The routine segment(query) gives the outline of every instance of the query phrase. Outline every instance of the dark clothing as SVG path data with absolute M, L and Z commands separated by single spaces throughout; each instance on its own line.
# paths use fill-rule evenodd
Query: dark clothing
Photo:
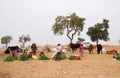
M 61 58 L 61 52 L 57 52 L 56 57 L 56 59 L 54 59 L 59 61 Z
M 100 53 L 100 52 L 102 49 L 102 45 L 100 44 L 97 45 L 97 51 L 99 55 Z
M 45 51 L 41 51 L 39 55 L 40 56 L 45 55 L 44 52 Z

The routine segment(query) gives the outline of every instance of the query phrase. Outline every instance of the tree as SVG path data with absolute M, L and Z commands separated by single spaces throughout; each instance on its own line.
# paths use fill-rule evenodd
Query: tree
M 21 35 L 23 36 L 19 37 L 19 42 L 22 43 L 23 47 L 25 47 L 25 43 L 30 41 L 31 39 L 29 35 L 24 36 L 26 35 Z
M 3 36 L 1 39 L 1 44 L 6 44 L 6 49 L 8 46 L 8 45 L 12 39 L 12 37 L 7 35 L 8 36 Z
M 70 40 L 70 43 L 72 43 L 73 39 L 76 34 L 78 34 L 79 37 L 80 33 L 83 29 L 85 18 L 82 18 L 78 16 L 74 13 L 68 16 L 57 16 L 57 19 L 56 17 L 55 22 L 53 26 L 52 25 L 52 30 L 55 35 L 63 35 L 65 31 L 67 32 L 66 35 Z
M 78 41 L 75 43 L 80 43 L 80 44 L 84 41 L 86 40 L 82 38 L 78 38 Z
M 96 40 L 96 44 L 98 44 L 99 40 L 108 41 L 110 39 L 108 38 L 109 32 L 108 34 L 109 23 L 108 25 L 109 20 L 103 19 L 103 22 L 101 23 L 97 23 L 97 24 L 93 26 L 88 28 L 87 35 L 91 37 L 90 38 L 94 43 Z

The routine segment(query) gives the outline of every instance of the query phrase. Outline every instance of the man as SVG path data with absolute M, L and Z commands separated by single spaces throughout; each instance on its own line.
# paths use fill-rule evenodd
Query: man
M 102 45 L 100 44 L 97 45 L 97 51 L 99 55 L 102 50 Z

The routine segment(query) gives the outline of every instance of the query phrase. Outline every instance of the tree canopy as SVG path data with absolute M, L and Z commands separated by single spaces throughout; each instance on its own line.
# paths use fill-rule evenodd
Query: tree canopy
M 108 30 L 109 26 L 108 21 L 109 23 L 109 20 L 103 19 L 103 22 L 102 23 L 98 23 L 93 26 L 88 28 L 87 35 L 91 37 L 90 38 L 94 43 L 96 40 L 97 45 L 98 44 L 99 40 L 108 41 L 109 39 L 108 35 L 109 36 Z
M 74 13 L 68 16 L 58 16 L 56 17 L 54 25 L 52 26 L 52 30 L 55 35 L 63 35 L 64 33 L 65 32 L 66 32 L 66 36 L 70 39 L 70 43 L 72 43 L 74 36 L 75 35 L 77 34 L 80 35 L 80 32 L 83 30 L 84 26 L 85 22 L 84 24 L 85 18 L 82 18 L 78 16 Z
M 22 43 L 22 44 L 25 48 L 25 43 L 30 41 L 31 39 L 29 35 L 24 36 L 26 35 L 21 35 L 23 36 L 19 37 L 19 42 Z
M 11 42 L 12 38 L 13 37 L 6 35 L 8 36 L 3 36 L 1 39 L 1 44 L 6 44 L 6 49 L 8 46 L 7 45 Z
M 75 43 L 80 43 L 80 44 L 84 41 L 86 40 L 82 38 L 78 38 L 78 41 Z

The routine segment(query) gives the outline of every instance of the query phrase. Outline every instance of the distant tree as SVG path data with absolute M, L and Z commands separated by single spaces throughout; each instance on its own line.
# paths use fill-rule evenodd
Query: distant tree
M 92 27 L 89 27 L 88 32 L 87 30 L 87 35 L 91 37 L 90 38 L 94 43 L 95 41 L 97 45 L 99 41 L 99 40 L 108 41 L 110 39 L 108 38 L 109 32 L 108 34 L 109 23 L 108 25 L 109 20 L 103 19 L 103 22 L 102 23 L 98 23 Z
M 77 34 L 80 35 L 80 33 L 83 29 L 85 18 L 82 18 L 78 16 L 74 13 L 68 16 L 57 16 L 57 19 L 56 17 L 55 22 L 53 26 L 52 25 L 52 30 L 55 35 L 63 35 L 64 33 L 65 32 L 66 32 L 66 36 L 70 39 L 70 43 L 72 43 L 74 36 L 75 35 Z
M 27 41 L 28 43 L 31 39 L 29 35 L 24 36 L 26 35 L 21 35 L 23 36 L 19 37 L 19 42 L 22 43 L 22 44 L 24 48 Z
M 1 39 L 1 44 L 6 44 L 6 48 L 7 48 L 9 43 L 11 42 L 12 38 L 13 37 L 6 35 L 8 36 L 3 36 Z
M 82 38 L 78 38 L 78 41 L 75 43 L 81 43 L 86 40 Z

